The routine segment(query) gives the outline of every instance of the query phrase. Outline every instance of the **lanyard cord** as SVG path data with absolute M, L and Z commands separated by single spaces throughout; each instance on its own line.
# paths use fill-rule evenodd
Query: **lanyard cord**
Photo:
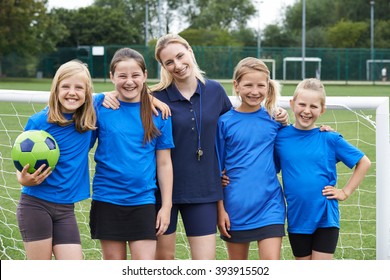
M 193 110 L 194 118 L 195 118 L 195 122 L 197 130 L 198 138 L 198 151 L 202 150 L 201 149 L 201 134 L 202 116 L 202 95 L 201 88 L 199 82 L 198 83 L 198 89 L 200 97 L 199 104 L 199 124 L 197 119 L 195 110 Z

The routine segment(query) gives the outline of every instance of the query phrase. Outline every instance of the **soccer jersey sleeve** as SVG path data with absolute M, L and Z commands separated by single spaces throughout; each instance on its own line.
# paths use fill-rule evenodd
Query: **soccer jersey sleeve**
M 161 134 L 159 135 L 157 140 L 156 149 L 159 150 L 174 148 L 174 145 L 172 131 L 172 124 L 171 117 L 169 117 L 165 120 L 161 119 L 161 113 L 159 113 L 160 121 L 160 125 L 159 129 Z
M 355 166 L 364 155 L 364 153 L 344 139 L 342 135 L 338 134 L 335 139 L 336 143 L 335 142 L 336 156 L 337 162 L 341 161 L 342 162 L 348 167 L 351 169 Z

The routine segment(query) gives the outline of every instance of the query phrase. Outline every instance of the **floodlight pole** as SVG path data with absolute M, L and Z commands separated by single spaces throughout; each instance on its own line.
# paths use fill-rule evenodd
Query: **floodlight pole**
M 258 22 L 257 39 L 257 58 L 260 58 L 261 56 L 261 20 L 260 22 L 261 16 L 261 5 L 263 2 L 264 1 L 259 1 L 258 4 Z
M 373 62 L 375 57 L 374 52 L 374 9 L 375 1 L 370 1 L 371 11 L 371 17 L 370 34 L 371 36 L 370 41 L 371 55 L 371 59 Z M 376 80 L 374 78 L 373 68 L 372 66 L 371 73 L 371 77 L 372 81 Z
M 305 55 L 306 47 L 306 1 L 304 0 L 302 0 L 302 68 L 302 80 L 305 79 L 305 59 L 306 53 Z
M 149 21 L 149 0 L 145 0 L 145 45 L 147 48 L 149 39 L 148 37 Z
M 161 9 L 161 0 L 158 0 L 158 38 L 161 38 L 162 36 L 162 26 Z M 157 78 L 160 78 L 161 74 L 160 72 L 161 72 L 160 64 L 158 62 L 157 67 Z
M 161 0 L 158 0 L 158 21 L 159 25 L 158 29 L 158 33 L 159 39 L 162 35 L 162 18 L 161 13 L 162 9 Z

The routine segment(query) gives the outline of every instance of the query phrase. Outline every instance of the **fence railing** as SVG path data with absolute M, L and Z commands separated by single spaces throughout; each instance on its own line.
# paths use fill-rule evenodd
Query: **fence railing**
M 317 58 L 313 60 L 309 59 L 305 60 L 305 77 L 311 77 L 320 76 L 322 80 L 345 81 L 381 81 L 381 70 L 385 67 L 390 71 L 390 49 L 376 49 L 374 53 L 374 62 L 366 63 L 372 59 L 371 49 L 345 49 L 323 48 L 306 48 L 306 58 Z M 115 51 L 123 46 L 110 45 L 106 46 L 82 46 L 70 48 L 60 48 L 55 52 L 46 55 L 33 62 L 27 63 L 23 61 L 18 61 L 18 56 L 12 55 L 2 58 L 2 70 L 4 76 L 13 77 L 37 77 L 52 78 L 61 64 L 72 59 L 79 59 L 88 64 L 93 78 L 109 78 L 108 71 L 110 61 Z M 215 79 L 231 79 L 234 67 L 242 58 L 250 56 L 255 57 L 258 52 L 256 47 L 204 46 L 192 46 L 198 63 L 208 77 Z M 297 58 L 301 57 L 301 48 L 271 48 L 263 47 L 261 51 L 261 58 L 266 60 L 273 75 L 278 80 L 302 80 L 302 62 L 293 60 L 284 65 L 284 59 L 290 57 Z M 158 78 L 158 64 L 154 58 L 154 48 L 130 45 L 125 47 L 134 48 L 144 55 L 148 70 L 148 78 Z M 321 61 L 319 66 L 318 61 Z

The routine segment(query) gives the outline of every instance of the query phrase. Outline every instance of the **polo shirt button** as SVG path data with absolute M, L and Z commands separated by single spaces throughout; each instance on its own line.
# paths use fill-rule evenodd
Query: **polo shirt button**
M 192 127 L 192 131 L 196 130 L 194 129 L 196 128 Z
M 196 119 L 193 118 L 190 120 L 194 121 Z

